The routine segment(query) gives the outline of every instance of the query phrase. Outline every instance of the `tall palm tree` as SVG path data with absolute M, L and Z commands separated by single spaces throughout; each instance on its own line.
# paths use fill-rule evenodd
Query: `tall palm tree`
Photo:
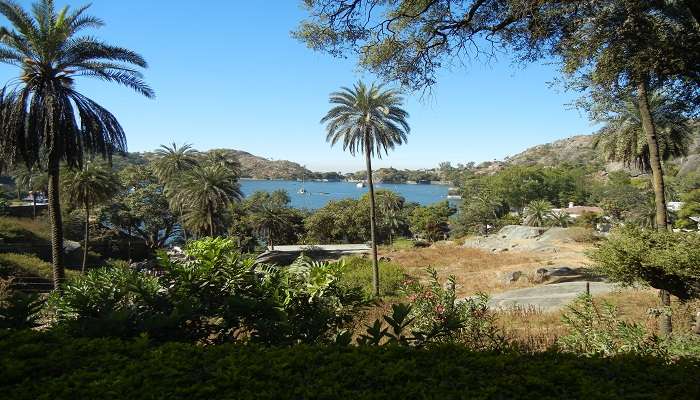
M 89 224 L 91 207 L 103 202 L 113 197 L 118 191 L 120 186 L 117 177 L 111 170 L 92 162 L 84 163 L 83 169 L 70 169 L 62 176 L 62 183 L 63 189 L 67 196 L 69 201 L 73 204 L 82 206 L 85 211 L 84 242 L 82 266 L 81 270 L 85 272 L 89 245 Z
M 531 226 L 537 227 L 541 227 L 545 225 L 552 216 L 552 212 L 553 206 L 549 201 L 545 200 L 535 200 L 530 202 L 524 211 L 526 225 Z
M 666 161 L 673 157 L 684 156 L 688 153 L 692 129 L 683 112 L 685 104 L 673 101 L 659 92 L 650 92 L 645 81 L 641 81 L 635 96 L 630 96 L 622 101 L 615 103 L 611 114 L 602 120 L 606 125 L 594 143 L 595 147 L 601 147 L 609 160 L 620 161 L 629 166 L 633 165 L 645 172 L 651 171 L 654 190 L 655 224 L 657 229 L 666 230 L 668 221 L 665 186 L 662 162 Z M 670 334 L 672 327 L 670 314 L 664 313 L 660 321 L 660 330 L 663 336 Z M 670 307 L 670 295 L 668 291 L 660 290 L 661 303 L 665 307 Z
M 608 160 L 620 162 L 629 167 L 634 167 L 643 172 L 651 172 L 650 148 L 642 124 L 642 119 L 637 100 L 629 96 L 618 104 L 614 105 L 613 113 L 599 121 L 605 124 L 593 142 L 594 146 L 601 151 Z M 649 107 L 656 126 L 656 134 L 659 147 L 659 155 L 662 161 L 666 161 L 674 157 L 687 156 L 691 138 L 693 132 L 688 119 L 675 109 L 672 101 L 656 91 L 649 99 Z
M 237 181 L 237 176 L 235 172 L 218 164 L 206 164 L 194 168 L 183 175 L 175 189 L 174 201 L 184 212 L 184 223 L 200 233 L 208 231 L 210 236 L 214 237 L 216 229 L 216 216 L 222 213 L 227 206 L 234 201 L 240 200 L 243 196 Z
M 387 155 L 389 150 L 406 142 L 410 128 L 407 121 L 408 113 L 402 109 L 403 100 L 398 91 L 391 89 L 386 90 L 380 85 L 373 84 L 369 87 L 362 82 L 358 82 L 352 89 L 344 87 L 330 95 L 330 102 L 333 106 L 321 120 L 321 123 L 326 123 L 327 135 L 326 139 L 332 146 L 339 142 L 343 143 L 343 149 L 349 151 L 353 156 L 358 152 L 364 154 L 365 158 L 370 198 L 370 221 L 373 273 L 373 287 L 375 296 L 379 296 L 379 275 L 377 255 L 376 230 L 376 214 L 374 188 L 372 176 L 372 157 L 376 155 L 380 159 L 383 151 Z
M 162 145 L 154 152 L 158 158 L 155 161 L 153 170 L 156 176 L 163 185 L 166 185 L 179 177 L 183 173 L 192 169 L 197 166 L 198 162 L 196 157 L 197 151 L 193 149 L 190 144 L 184 144 L 180 146 L 173 142 L 170 146 L 166 145 Z
M 108 158 L 112 153 L 126 151 L 125 134 L 117 119 L 107 110 L 75 89 L 74 80 L 80 77 L 88 77 L 121 84 L 148 97 L 154 97 L 154 93 L 134 67 L 146 68 L 147 62 L 133 51 L 104 43 L 92 36 L 80 34 L 87 28 L 100 28 L 104 23 L 99 19 L 85 14 L 88 5 L 71 11 L 67 6 L 59 11 L 55 9 L 53 0 L 42 0 L 35 3 L 30 13 L 11 0 L 0 0 L 0 14 L 4 15 L 12 26 L 0 29 L 0 62 L 19 67 L 21 74 L 11 87 L 5 87 L 0 95 L 0 159 L 24 161 L 29 168 L 45 160 L 49 178 L 48 191 L 51 228 L 53 274 L 54 286 L 59 290 L 65 275 L 63 263 L 63 241 L 59 182 L 61 161 L 74 168 L 82 165 L 84 153 L 99 154 Z
M 290 220 L 290 212 L 289 208 L 270 202 L 265 202 L 257 206 L 249 219 L 255 233 L 265 238 L 268 246 L 270 246 L 270 250 L 274 250 L 275 240 L 286 228 Z
M 181 176 L 194 168 L 198 165 L 197 152 L 191 145 L 186 143 L 180 146 L 173 142 L 170 146 L 166 145 L 162 145 L 155 152 L 157 159 L 154 163 L 154 173 L 165 189 L 165 193 L 173 208 L 176 208 L 179 214 L 179 224 L 181 225 L 184 238 L 187 242 L 187 233 L 183 226 L 184 224 L 183 209 L 176 204 L 172 204 L 175 197 L 175 189 Z
M 12 174 L 17 190 L 17 194 L 18 200 L 21 200 L 21 190 L 23 189 L 31 194 L 33 204 L 32 217 L 36 219 L 37 213 L 36 209 L 37 201 L 37 193 L 44 188 L 46 183 L 45 174 L 40 171 L 36 167 L 28 168 L 22 166 L 15 169 Z

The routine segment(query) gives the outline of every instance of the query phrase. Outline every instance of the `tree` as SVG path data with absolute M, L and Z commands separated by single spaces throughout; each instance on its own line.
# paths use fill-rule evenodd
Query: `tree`
M 700 224 L 700 189 L 695 189 L 683 195 L 682 196 L 683 205 L 678 213 L 678 219 L 676 222 L 676 226 L 680 228 L 697 230 Z M 694 220 L 690 217 L 695 217 L 699 220 Z
M 92 207 L 111 198 L 119 189 L 119 183 L 112 171 L 98 164 L 92 162 L 84 163 L 83 169 L 77 170 L 69 170 L 63 174 L 62 181 L 62 187 L 70 203 L 77 205 L 82 206 L 85 212 L 84 242 L 82 266 L 81 271 L 85 272 L 89 245 L 90 212 Z
M 552 214 L 552 210 L 553 206 L 549 201 L 545 200 L 534 200 L 528 204 L 528 205 L 524 210 L 525 224 L 530 226 L 541 227 L 546 225 Z
M 62 160 L 71 168 L 81 168 L 85 153 L 107 156 L 127 150 L 125 134 L 117 119 L 107 110 L 75 89 L 75 78 L 90 77 L 124 85 L 147 97 L 154 97 L 154 92 L 142 79 L 142 75 L 134 67 L 146 68 L 146 61 L 139 55 L 130 50 L 106 44 L 91 36 L 79 34 L 87 28 L 100 28 L 104 23 L 99 19 L 85 14 L 88 5 L 72 11 L 67 6 L 57 12 L 53 0 L 42 0 L 35 3 L 30 13 L 11 0 L 0 1 L 0 13 L 10 21 L 12 27 L 0 29 L 0 62 L 20 67 L 21 73 L 16 82 L 17 88 L 5 88 L 0 96 L 0 131 L 4 132 L 0 145 L 0 153 L 3 159 L 22 161 L 30 168 L 45 161 L 49 179 L 48 190 L 51 231 L 53 275 L 54 286 L 58 291 L 64 279 L 62 222 L 60 196 L 60 164 Z
M 180 146 L 173 142 L 170 146 L 162 145 L 155 152 L 157 158 L 152 166 L 155 174 L 165 189 L 165 193 L 172 202 L 175 197 L 175 188 L 179 182 L 183 174 L 196 167 L 198 163 L 196 156 L 197 152 L 188 144 L 184 144 Z M 184 225 L 183 220 L 183 208 L 178 208 L 180 226 Z M 186 229 L 182 229 L 185 240 L 187 240 L 187 236 Z
M 43 190 L 47 186 L 46 175 L 35 167 L 30 168 L 22 167 L 18 167 L 13 172 L 13 176 L 16 188 L 17 188 L 17 196 L 19 201 L 21 197 L 20 193 L 23 188 L 31 194 L 33 202 L 33 206 L 32 215 L 35 219 L 37 215 L 36 209 L 37 199 L 37 191 Z
M 410 128 L 407 122 L 408 113 L 401 108 L 403 101 L 398 92 L 392 89 L 384 90 L 382 86 L 372 85 L 368 87 L 363 82 L 359 82 L 352 88 L 342 88 L 341 91 L 332 93 L 330 97 L 330 103 L 334 105 L 328 113 L 322 118 L 321 123 L 327 123 L 327 140 L 333 146 L 339 141 L 343 143 L 343 149 L 349 151 L 353 156 L 358 152 L 365 155 L 366 166 L 370 200 L 370 224 L 372 252 L 374 296 L 379 296 L 379 274 L 377 256 L 375 199 L 371 161 L 373 156 L 381 157 L 383 152 L 387 155 L 389 150 L 406 142 Z
M 556 212 L 551 212 L 548 219 L 546 220 L 546 224 L 550 226 L 559 227 L 563 227 L 563 228 L 567 227 L 572 224 L 573 220 L 571 216 L 567 213 L 563 211 L 558 211 Z
M 303 237 L 304 213 L 299 210 L 290 207 L 291 200 L 288 194 L 285 190 L 276 190 L 272 192 L 258 191 L 249 196 L 244 203 L 246 215 L 244 223 L 250 226 L 255 234 L 256 233 L 273 251 L 275 244 L 288 243 L 296 243 L 302 235 Z
M 443 239 L 449 232 L 449 218 L 456 211 L 450 207 L 448 201 L 444 201 L 428 206 L 419 206 L 414 209 L 409 217 L 411 231 L 415 234 L 431 242 Z
M 221 214 L 231 202 L 242 199 L 243 194 L 237 181 L 237 176 L 235 172 L 219 164 L 206 164 L 192 169 L 182 176 L 175 189 L 174 202 L 178 208 L 184 210 L 184 222 L 186 226 L 199 233 L 208 232 L 211 237 L 215 236 L 218 224 L 217 216 Z
M 606 108 L 598 122 L 604 123 L 605 127 L 599 132 L 593 143 L 595 147 L 600 149 L 609 161 L 617 161 L 622 162 L 629 167 L 633 166 L 643 172 L 651 172 L 650 148 L 644 130 L 638 102 L 635 98 L 630 97 L 603 103 L 596 106 Z M 685 105 L 679 104 L 663 94 L 656 92 L 649 97 L 649 108 L 657 130 L 657 138 L 661 160 L 665 162 L 674 157 L 679 157 L 687 155 L 692 134 L 689 120 L 684 113 Z

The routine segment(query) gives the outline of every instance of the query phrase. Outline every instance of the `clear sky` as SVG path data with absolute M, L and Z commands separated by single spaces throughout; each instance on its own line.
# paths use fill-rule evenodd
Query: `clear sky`
M 225 148 L 239 149 L 267 158 L 292 160 L 317 171 L 355 171 L 363 168 L 363 161 L 326 144 L 324 127 L 318 122 L 328 108 L 328 94 L 342 86 L 351 85 L 359 79 L 373 80 L 373 76 L 357 70 L 353 59 L 339 59 L 311 51 L 289 36 L 304 15 L 300 0 L 241 1 L 213 0 L 202 2 L 171 0 L 94 0 L 90 13 L 104 19 L 108 25 L 93 33 L 108 42 L 130 48 L 142 54 L 150 63 L 145 77 L 158 94 L 155 100 L 146 99 L 125 88 L 88 80 L 78 82 L 78 89 L 114 113 L 126 129 L 130 151 L 148 151 L 168 142 L 191 143 L 196 149 Z M 410 168 L 433 167 L 443 160 L 453 164 L 498 159 L 515 154 L 531 146 L 578 134 L 591 133 L 594 129 L 582 113 L 567 106 L 576 95 L 555 91 L 546 84 L 556 76 L 556 67 L 543 65 L 513 67 L 506 55 L 489 67 L 474 61 L 471 66 L 444 71 L 430 97 L 407 93 L 405 107 L 410 114 L 411 133 L 408 143 L 374 164 L 381 167 Z M 0 82 L 4 83 L 18 74 L 14 67 L 0 66 Z M 85 1 L 57 0 L 58 5 L 81 6 Z M 27 7 L 32 1 L 20 0 Z

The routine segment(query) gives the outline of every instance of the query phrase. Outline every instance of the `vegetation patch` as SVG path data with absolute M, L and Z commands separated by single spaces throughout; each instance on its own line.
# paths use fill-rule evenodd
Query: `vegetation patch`
M 340 283 L 348 287 L 360 287 L 367 295 L 371 295 L 372 291 L 372 264 L 370 259 L 359 257 L 349 257 L 344 259 L 345 267 L 340 277 Z M 380 294 L 387 296 L 397 296 L 406 275 L 405 270 L 397 263 L 386 261 L 379 261 L 380 283 Z
M 449 399 L 476 398 L 564 399 L 579 398 L 594 399 L 627 398 L 645 399 L 668 398 L 687 399 L 700 397 L 700 388 L 697 383 L 700 366 L 693 361 L 681 360 L 671 364 L 657 358 L 628 355 L 609 358 L 586 357 L 548 352 L 531 355 L 510 353 L 472 352 L 461 346 L 441 346 L 425 349 L 396 346 L 373 347 L 299 346 L 280 348 L 266 348 L 249 345 L 226 345 L 205 347 L 181 343 L 153 345 L 143 338 L 134 340 L 104 339 L 77 339 L 26 331 L 0 337 L 0 389 L 5 399 L 68 398 L 100 398 L 127 399 L 150 398 L 187 399 L 231 398 L 272 399 L 286 398 L 327 399 L 349 398 L 358 399 L 432 398 Z

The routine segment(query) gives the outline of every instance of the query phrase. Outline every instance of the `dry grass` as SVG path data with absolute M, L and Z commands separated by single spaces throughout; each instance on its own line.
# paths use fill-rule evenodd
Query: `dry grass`
M 468 296 L 478 292 L 492 293 L 519 287 L 532 286 L 526 279 L 522 279 L 514 284 L 506 285 L 501 282 L 504 274 L 517 270 L 531 270 L 543 265 L 546 261 L 546 257 L 529 253 L 506 252 L 502 253 L 490 253 L 482 250 L 467 248 L 451 245 L 445 245 L 426 248 L 419 248 L 393 251 L 389 250 L 382 253 L 381 256 L 386 257 L 404 267 L 407 273 L 413 276 L 420 277 L 424 276 L 426 267 L 434 267 L 442 279 L 450 275 L 456 275 L 458 286 L 458 296 Z

